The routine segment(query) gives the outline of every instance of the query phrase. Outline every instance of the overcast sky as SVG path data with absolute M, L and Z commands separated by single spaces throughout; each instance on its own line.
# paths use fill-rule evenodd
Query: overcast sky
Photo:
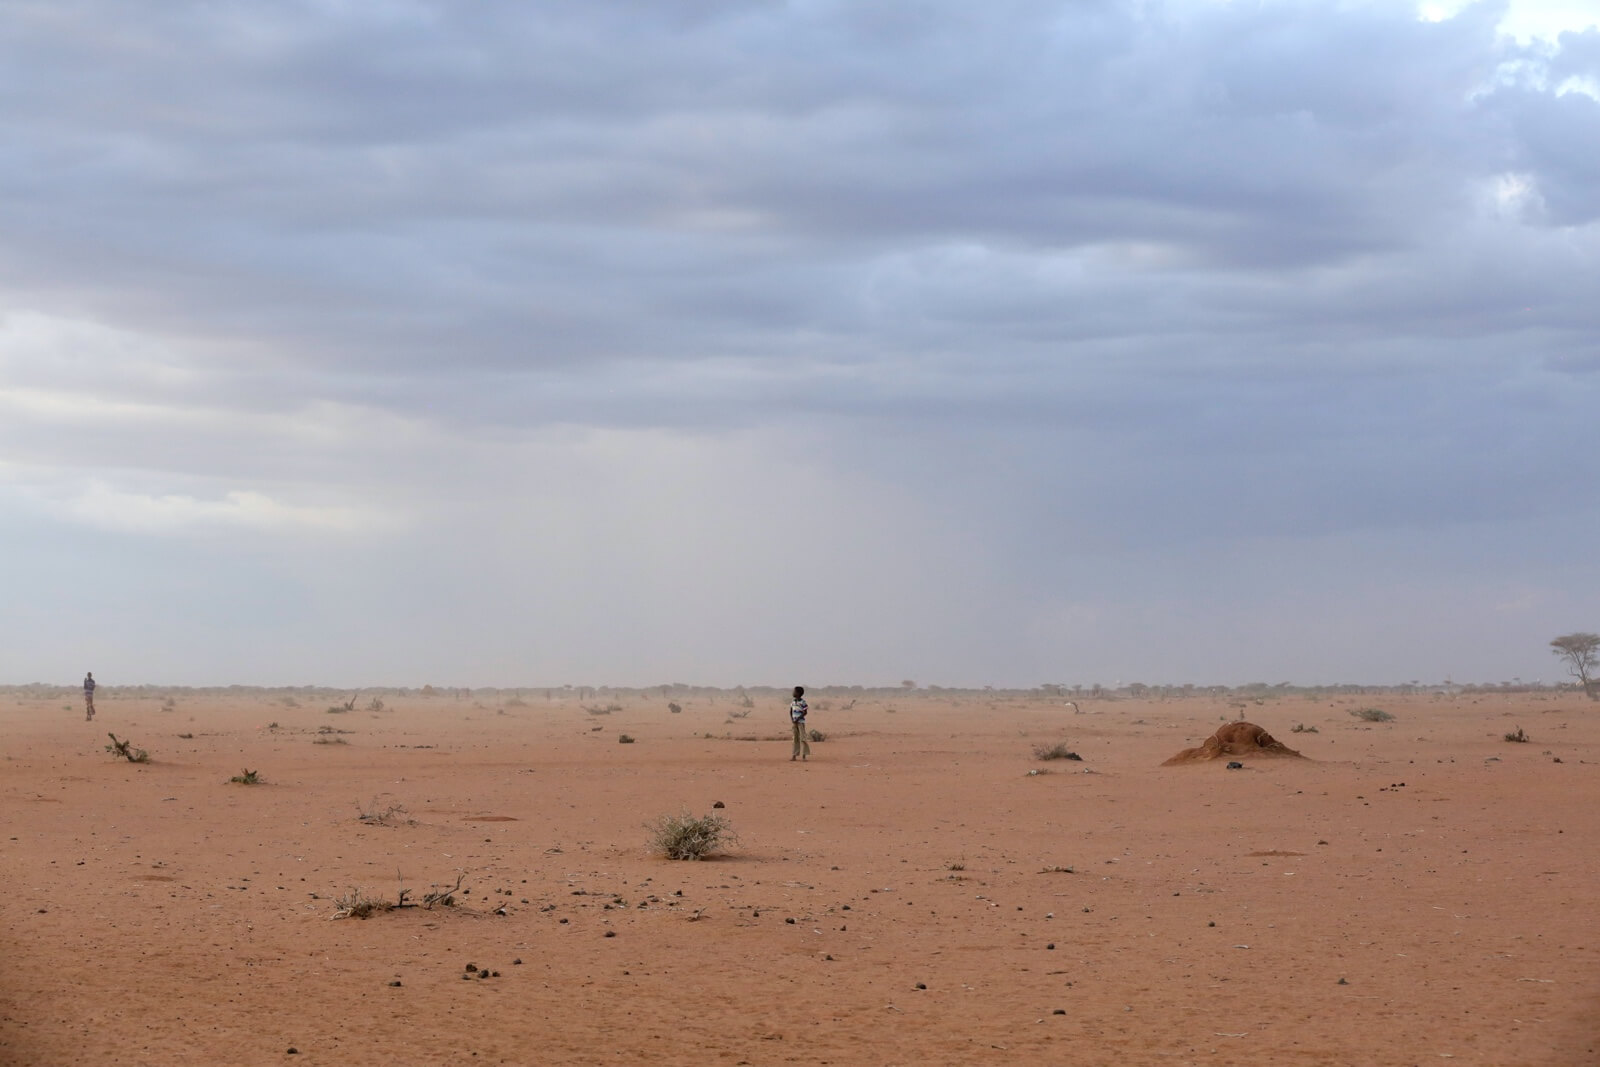
M 0 682 L 224 684 L 447 685 L 1212 683 L 1557 680 L 1550 637 L 1600 627 L 1600 13 L 1592 0 L 1469 4 L 1303 0 L 791 0 L 0 0 Z

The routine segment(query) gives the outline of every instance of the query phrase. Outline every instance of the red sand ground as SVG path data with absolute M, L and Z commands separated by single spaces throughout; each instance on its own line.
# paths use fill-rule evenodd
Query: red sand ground
M 728 726 L 728 702 L 641 700 L 600 718 L 571 703 L 412 699 L 387 712 L 338 714 L 261 699 L 180 698 L 174 711 L 104 689 L 91 725 L 76 701 L 6 699 L 0 709 L 0 960 L 0 1062 L 7 1064 L 614 1064 L 1407 1064 L 1568 1065 L 1600 1063 L 1600 708 L 1574 696 L 1275 699 L 1245 707 L 1207 700 L 1052 703 L 910 694 L 893 702 L 816 699 L 812 725 L 829 733 L 808 763 L 789 763 L 783 701 Z M 727 859 L 687 864 L 646 855 L 644 821 L 684 807 L 703 813 L 718 799 L 743 841 Z M 1291 734 L 1310 759 L 1164 767 L 1161 761 L 1242 714 L 1282 738 Z M 357 886 L 392 896 L 400 880 L 416 896 L 463 870 L 470 893 L 459 907 L 332 921 L 333 897 Z M 148 766 L 115 761 L 102 750 L 108 729 L 152 751 Z M 366 826 L 356 809 L 404 805 L 414 824 Z M 1032 745 L 1067 741 L 1086 762 L 1037 762 Z M 1375 703 L 1397 720 L 1369 725 L 1348 712 Z M 350 731 L 344 745 L 312 743 L 324 725 Z M 766 743 L 703 738 L 704 732 L 770 735 Z M 227 784 L 243 768 L 259 769 L 264 786 Z M 489 980 L 462 980 L 467 962 L 501 972 Z M 1501 740 L 1518 723 L 1532 743 Z

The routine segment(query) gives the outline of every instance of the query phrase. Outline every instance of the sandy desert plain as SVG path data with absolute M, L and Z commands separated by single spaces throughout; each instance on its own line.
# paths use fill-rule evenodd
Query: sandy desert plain
M 827 733 L 806 763 L 789 762 L 785 692 L 755 689 L 747 718 L 731 693 L 519 691 L 383 695 L 384 709 L 330 713 L 331 692 L 138 690 L 103 687 L 92 724 L 71 690 L 0 692 L 0 937 L 0 1062 L 7 1064 L 1431 1064 L 1600 1064 L 1600 707 L 1571 692 L 1335 693 L 1079 701 L 1081 714 L 1048 694 L 812 690 L 812 727 Z M 716 801 L 740 838 L 723 856 L 699 863 L 650 855 L 646 820 L 683 810 L 708 814 Z M 1161 765 L 1236 717 L 1256 722 L 1309 758 Z M 461 876 L 458 904 L 334 920 L 335 900 L 354 888 L 411 901 Z M 151 762 L 133 765 L 105 752 L 108 731 L 149 750 Z M 1033 746 L 1063 742 L 1083 760 L 1039 761 Z M 1373 724 L 1351 714 L 1376 705 L 1395 719 Z M 252 768 L 262 785 L 229 783 Z M 362 819 L 399 807 L 383 825 Z

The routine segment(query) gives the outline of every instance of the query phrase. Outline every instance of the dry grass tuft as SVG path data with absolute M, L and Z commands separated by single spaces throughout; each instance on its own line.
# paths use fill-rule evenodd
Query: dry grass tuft
M 335 898 L 335 914 L 330 918 L 339 919 L 354 917 L 364 919 L 374 914 L 386 912 L 394 909 L 395 905 L 382 897 L 368 896 L 361 888 L 353 888 L 347 894 Z
M 1372 722 L 1389 722 L 1394 720 L 1394 716 L 1384 710 L 1374 707 L 1355 709 L 1350 710 L 1351 715 L 1363 721 Z
M 663 815 L 645 825 L 650 834 L 650 850 L 673 860 L 702 860 L 716 853 L 725 844 L 736 843 L 737 838 L 725 817 L 713 813 L 698 818 L 685 811 L 675 815 Z
M 1070 749 L 1065 742 L 1052 745 L 1037 744 L 1033 747 L 1034 758 L 1041 760 L 1064 760 L 1081 761 L 1082 757 Z

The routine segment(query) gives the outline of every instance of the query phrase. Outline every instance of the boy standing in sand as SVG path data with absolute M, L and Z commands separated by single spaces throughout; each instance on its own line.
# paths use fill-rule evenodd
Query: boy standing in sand
M 791 762 L 798 758 L 804 760 L 809 758 L 809 745 L 807 737 L 806 718 L 808 710 L 807 702 L 803 698 L 804 686 L 796 686 L 793 691 L 793 698 L 789 709 L 793 732 L 793 747 Z
M 91 672 L 87 672 L 83 682 L 83 686 L 86 709 L 86 721 L 92 720 L 95 714 L 94 701 L 94 692 L 96 684 Z

